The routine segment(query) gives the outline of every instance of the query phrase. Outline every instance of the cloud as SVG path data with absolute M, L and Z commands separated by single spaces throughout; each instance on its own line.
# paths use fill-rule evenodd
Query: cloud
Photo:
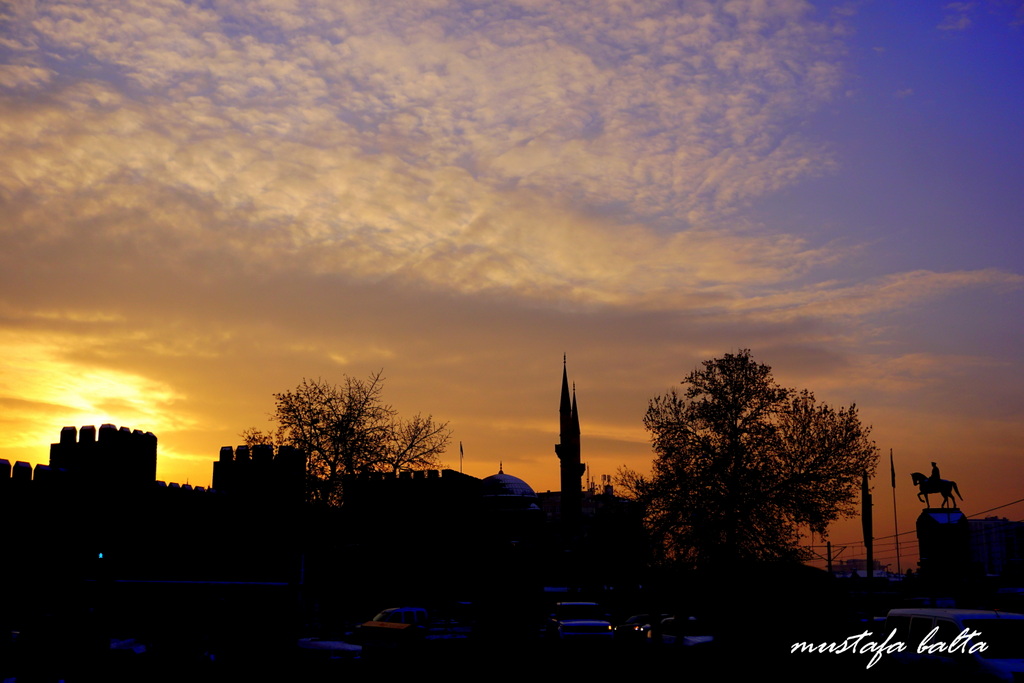
M 1018 290 L 1024 287 L 1024 276 L 993 269 L 946 272 L 916 271 L 886 276 L 849 285 L 832 282 L 824 282 L 802 289 L 796 288 L 780 293 L 752 297 L 736 303 L 736 308 L 778 320 L 793 319 L 803 317 L 826 318 L 860 318 L 909 306 L 959 290 L 980 287 L 991 289 Z
M 311 203 L 329 213 L 350 198 L 349 190 L 374 180 L 399 188 L 412 185 L 414 202 L 430 194 L 423 175 L 466 173 L 477 196 L 525 189 L 549 200 L 626 207 L 639 218 L 662 217 L 680 226 L 728 214 L 745 202 L 832 167 L 827 155 L 808 140 L 783 132 L 782 125 L 832 97 L 840 75 L 831 60 L 838 49 L 830 27 L 813 19 L 803 3 L 732 3 L 678 10 L 656 2 L 636 3 L 627 12 L 563 1 L 540 8 L 493 2 L 471 12 L 457 3 L 426 7 L 395 5 L 388 11 L 354 2 L 343 8 L 317 3 L 219 3 L 215 11 L 181 3 L 110 3 L 93 5 L 42 3 L 18 22 L 39 48 L 32 54 L 37 63 L 68 75 L 83 69 L 93 77 L 78 87 L 53 90 L 47 121 L 71 127 L 35 165 L 48 174 L 58 150 L 89 161 L 72 166 L 90 184 L 125 171 L 195 193 L 211 193 L 229 209 L 258 201 L 263 218 L 292 218 L 318 233 L 347 232 L 343 219 L 323 226 L 316 211 L 306 220 Z M 414 209 L 400 204 L 385 215 L 368 214 L 361 231 L 381 236 Z M 297 190 L 304 172 L 327 178 L 317 190 Z
M 0 384 L 0 402 L 4 407 L 3 423 L 5 434 L 2 448 L 13 450 L 17 459 L 25 459 L 19 451 L 36 451 L 57 438 L 54 426 L 98 424 L 114 422 L 157 432 L 181 428 L 190 422 L 188 416 L 169 409 L 179 398 L 169 385 L 99 362 L 86 365 L 68 354 L 72 349 L 79 350 L 91 343 L 95 345 L 109 344 L 110 340 L 90 339 L 84 335 L 42 334 L 37 330 L 0 330 L 0 350 L 5 360 L 5 369 Z M 38 460 L 46 461 L 41 453 Z
M 12 90 L 24 87 L 35 88 L 48 83 L 53 76 L 53 72 L 48 69 L 26 65 L 6 64 L 0 66 L 0 88 L 10 89 Z
M 167 258 L 203 251 L 237 250 L 237 257 L 273 267 L 283 261 L 300 260 L 317 272 L 338 272 L 372 280 L 395 276 L 462 292 L 498 290 L 548 298 L 557 289 L 579 303 L 645 304 L 644 299 L 663 301 L 671 290 L 674 303 L 697 282 L 772 280 L 800 268 L 810 255 L 798 240 L 719 229 L 693 229 L 666 234 L 635 219 L 626 222 L 579 209 L 539 188 L 504 187 L 478 179 L 457 165 L 428 170 L 388 153 L 370 155 L 348 145 L 325 149 L 311 144 L 270 138 L 255 146 L 251 137 L 222 124 L 205 100 L 184 116 L 181 106 L 143 107 L 102 84 L 84 84 L 60 92 L 60 102 L 27 113 L 8 107 L 0 134 L 9 162 L 0 176 L 0 190 L 11 199 L 8 233 L 21 229 L 37 238 L 68 239 L 86 229 L 96 238 L 125 238 L 145 248 L 165 243 Z M 760 173 L 737 172 L 734 191 L 746 197 L 768 191 Z M 209 126 L 198 131 L 186 122 L 199 120 Z M 713 173 L 704 184 L 717 182 Z
M 7 67 L 8 93 L 0 105 L 0 195 L 8 211 L 7 244 L 74 239 L 81 234 L 142 250 L 158 248 L 185 271 L 220 254 L 255 267 L 342 275 L 372 282 L 391 280 L 462 294 L 501 293 L 541 301 L 690 310 L 720 309 L 825 315 L 836 305 L 848 313 L 874 296 L 823 284 L 793 291 L 789 283 L 836 259 L 836 251 L 745 224 L 739 212 L 747 203 L 837 167 L 822 145 L 792 132 L 791 123 L 829 101 L 840 85 L 841 32 L 801 2 L 686 4 L 483 3 L 344 4 L 310 2 L 194 4 L 118 2 L 88 4 L 49 2 L 20 6 L 9 20 L 19 32 L 18 65 Z M 851 289 L 892 291 L 892 283 L 875 281 Z M 946 10 L 966 13 L 969 3 L 951 3 Z
M 976 6 L 976 3 L 970 2 L 955 2 L 945 4 L 943 7 L 945 14 L 937 29 L 945 31 L 962 31 L 970 28 L 973 22 L 970 15 Z

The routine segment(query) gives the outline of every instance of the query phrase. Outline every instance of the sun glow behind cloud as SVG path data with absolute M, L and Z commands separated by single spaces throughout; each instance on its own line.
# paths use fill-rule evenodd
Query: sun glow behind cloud
M 60 426 L 98 425 L 111 423 L 158 433 L 181 428 L 181 417 L 173 413 L 172 407 L 180 398 L 171 387 L 141 376 L 111 368 L 84 365 L 73 358 L 73 349 L 89 342 L 86 338 L 58 335 L 42 340 L 37 336 L 5 331 L 0 336 L 0 353 L 5 359 L 5 371 L 0 380 L 0 396 L 4 404 L 4 457 L 11 459 L 40 460 L 39 451 L 56 438 Z M 46 415 L 46 421 L 39 422 L 40 415 Z

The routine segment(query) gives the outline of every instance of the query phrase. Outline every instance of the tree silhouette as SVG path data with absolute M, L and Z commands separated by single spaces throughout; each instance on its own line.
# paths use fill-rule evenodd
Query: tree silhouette
M 440 457 L 445 451 L 451 435 L 447 423 L 436 423 L 431 416 L 416 415 L 409 419 L 402 419 L 396 410 L 382 399 L 384 377 L 380 371 L 364 380 L 346 376 L 342 384 L 332 384 L 326 381 L 305 379 L 293 390 L 275 394 L 274 418 L 278 424 L 276 434 L 271 435 L 252 428 L 241 435 L 248 441 L 271 441 L 296 447 L 306 455 L 307 491 L 309 501 L 339 506 L 343 499 L 343 479 L 347 475 L 375 472 L 396 472 L 409 469 L 432 469 L 440 467 Z
M 682 396 L 675 390 L 651 400 L 643 422 L 651 435 L 655 459 L 650 478 L 622 468 L 618 479 L 644 506 L 647 525 L 666 559 L 693 566 L 715 566 L 740 560 L 796 558 L 801 528 L 824 534 L 830 522 L 853 513 L 862 473 L 873 473 L 878 456 L 876 447 L 869 439 L 870 428 L 861 425 L 855 406 L 837 409 L 818 403 L 811 392 L 783 388 L 775 382 L 769 366 L 754 362 L 748 350 L 707 361 L 684 380 L 686 388 Z

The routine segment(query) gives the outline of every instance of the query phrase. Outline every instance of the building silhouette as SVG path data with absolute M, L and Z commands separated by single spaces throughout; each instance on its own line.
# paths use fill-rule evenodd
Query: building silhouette
M 466 600 L 494 608 L 491 628 L 500 633 L 515 623 L 528 633 L 546 586 L 602 585 L 637 572 L 644 561 L 639 517 L 629 503 L 614 496 L 610 484 L 583 492 L 579 412 L 564 360 L 559 409 L 560 440 L 556 447 L 563 490 L 538 495 L 528 483 L 499 467 L 496 473 L 482 479 L 451 470 L 362 474 L 344 481 L 345 503 L 337 508 L 307 502 L 305 457 L 293 448 L 264 445 L 222 447 L 214 464 L 210 489 L 157 481 L 157 436 L 115 425 L 63 427 L 46 466 L 0 460 L 0 512 L 9 522 L 0 579 L 8 589 L 7 605 L 0 615 L 0 629 L 25 632 L 42 643 L 70 631 L 86 630 L 94 636 L 94 655 L 119 630 L 184 651 L 252 652 L 289 639 L 282 629 L 343 614 L 372 614 L 386 604 Z
M 559 410 L 560 438 L 559 443 L 555 445 L 555 450 L 560 462 L 559 516 L 563 534 L 568 539 L 576 537 L 580 532 L 582 509 L 582 479 L 585 469 L 581 459 L 581 432 L 574 385 L 570 396 L 565 356 L 563 356 L 563 371 Z
M 1005 576 L 1017 579 L 1024 577 L 1024 523 L 992 516 L 981 519 L 969 519 L 968 524 L 970 540 L 970 562 L 986 575 Z

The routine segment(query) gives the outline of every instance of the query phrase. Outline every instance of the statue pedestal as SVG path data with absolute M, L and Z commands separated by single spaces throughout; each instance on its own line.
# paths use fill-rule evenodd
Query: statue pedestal
M 959 581 L 967 578 L 969 565 L 969 529 L 966 516 L 957 508 L 925 508 L 917 519 L 916 526 L 919 544 L 921 577 L 931 581 Z

